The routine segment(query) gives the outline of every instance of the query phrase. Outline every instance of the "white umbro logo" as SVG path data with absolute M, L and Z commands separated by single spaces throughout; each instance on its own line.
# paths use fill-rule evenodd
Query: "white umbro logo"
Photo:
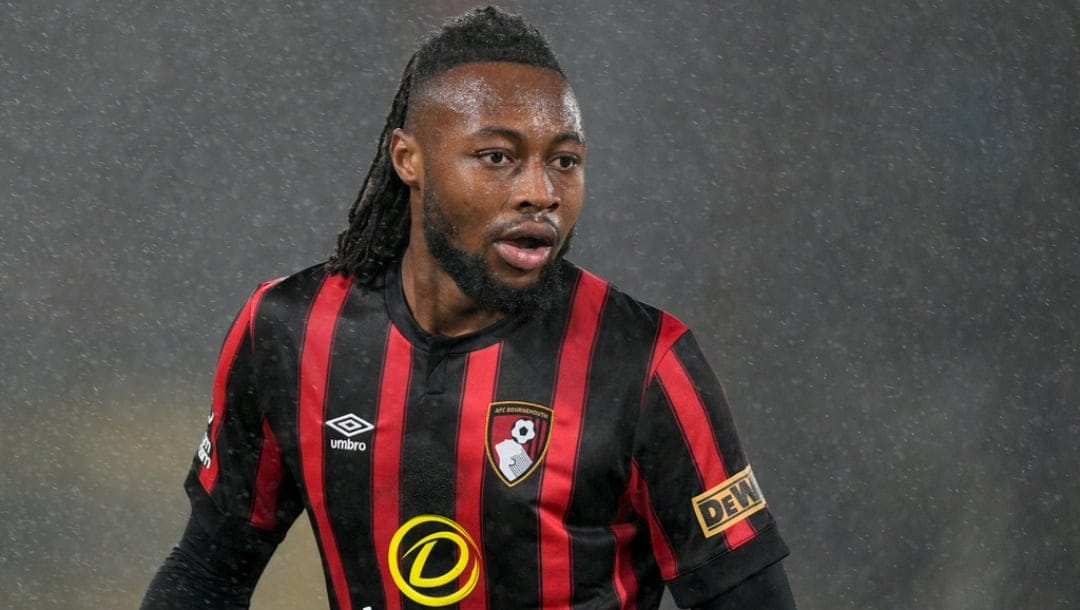
M 354 414 L 350 413 L 325 422 L 326 425 L 347 438 L 330 439 L 329 444 L 332 449 L 336 449 L 352 451 L 366 451 L 368 445 L 363 441 L 354 441 L 350 438 L 374 429 L 374 425 Z
M 374 429 L 374 425 L 351 413 L 326 421 L 326 425 L 348 438 L 370 431 Z

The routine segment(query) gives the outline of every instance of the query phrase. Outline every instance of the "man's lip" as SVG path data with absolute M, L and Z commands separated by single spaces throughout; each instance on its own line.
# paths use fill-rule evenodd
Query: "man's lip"
M 530 271 L 540 268 L 548 262 L 554 246 L 558 241 L 558 231 L 554 225 L 548 222 L 532 221 L 527 221 L 516 224 L 499 235 L 494 244 L 494 248 L 507 265 L 525 271 Z
M 547 262 L 553 250 L 551 246 L 544 246 L 533 248 L 521 247 L 518 242 L 501 240 L 494 243 L 494 248 L 507 265 L 523 271 L 532 271 L 543 267 Z
M 496 241 L 512 242 L 528 240 L 536 240 L 544 247 L 549 247 L 554 245 L 558 241 L 559 235 L 557 228 L 549 222 L 537 221 L 525 221 L 514 225 L 499 235 Z

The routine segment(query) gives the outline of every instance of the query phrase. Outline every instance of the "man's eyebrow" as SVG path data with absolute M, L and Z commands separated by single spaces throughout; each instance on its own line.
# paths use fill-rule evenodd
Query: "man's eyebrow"
M 486 126 L 476 131 L 473 135 L 477 137 L 486 137 L 499 136 L 518 141 L 524 139 L 523 134 L 515 130 L 505 127 L 495 125 L 491 126 Z M 557 144 L 569 141 L 575 142 L 581 144 L 585 144 L 584 137 L 578 131 L 565 131 L 558 134 L 553 138 L 553 143 Z
M 585 141 L 583 135 L 576 131 L 560 132 L 554 139 L 553 143 L 558 144 L 563 142 L 570 141 L 584 145 Z
M 506 127 L 496 126 L 485 126 L 473 133 L 474 136 L 483 137 L 499 136 L 514 140 L 522 140 L 522 134 L 515 130 Z

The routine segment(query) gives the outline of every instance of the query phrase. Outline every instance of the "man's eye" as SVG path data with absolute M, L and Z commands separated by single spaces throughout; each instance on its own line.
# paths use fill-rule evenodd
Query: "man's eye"
M 506 153 L 499 151 L 491 151 L 480 154 L 480 157 L 487 161 L 489 163 L 495 165 L 503 165 L 509 161 L 509 157 Z
M 568 155 L 564 155 L 556 158 L 555 163 L 556 167 L 563 170 L 568 170 L 580 164 L 580 160 L 576 156 Z

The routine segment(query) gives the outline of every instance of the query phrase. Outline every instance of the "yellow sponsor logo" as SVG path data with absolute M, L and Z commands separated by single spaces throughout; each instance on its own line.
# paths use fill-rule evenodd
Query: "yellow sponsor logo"
M 700 525 L 707 538 L 721 533 L 734 525 L 766 507 L 766 503 L 750 467 L 748 467 L 718 485 L 694 497 L 692 503 Z
M 480 577 L 480 556 L 479 549 L 471 537 L 459 524 L 447 518 L 435 515 L 420 515 L 409 520 L 396 531 L 391 540 L 389 548 L 389 566 L 392 578 L 401 591 L 413 601 L 432 607 L 442 607 L 457 603 L 465 598 L 475 589 Z M 439 573 L 431 574 L 428 564 L 434 554 L 443 557 L 456 557 L 452 566 Z M 468 572 L 463 584 L 448 591 L 446 586 L 459 581 L 457 580 Z M 402 551 L 402 547 L 407 544 L 408 548 Z M 402 568 L 407 568 L 407 576 Z

